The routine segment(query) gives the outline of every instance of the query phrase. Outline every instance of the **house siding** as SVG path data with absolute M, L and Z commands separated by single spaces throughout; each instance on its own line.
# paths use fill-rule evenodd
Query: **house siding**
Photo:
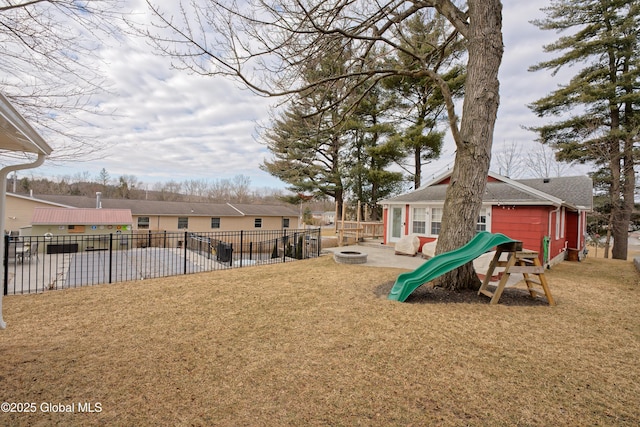
M 177 232 L 181 231 L 198 232 L 225 231 L 250 230 L 255 229 L 255 218 L 262 218 L 262 229 L 268 230 L 281 229 L 283 218 L 289 218 L 289 228 L 297 228 L 298 224 L 298 216 L 292 216 L 277 217 L 245 216 L 231 217 L 212 214 L 211 216 L 184 216 L 188 217 L 188 229 L 178 229 L 178 218 L 183 216 L 134 215 L 133 223 L 134 229 L 138 229 L 138 217 L 149 217 L 149 230 L 156 231 L 162 231 Z M 211 229 L 211 218 L 220 218 L 220 228 Z
M 543 243 L 541 237 L 548 234 L 548 229 L 549 207 L 523 206 L 508 207 L 502 206 L 493 206 L 492 211 L 492 232 L 504 234 L 512 238 L 523 242 L 523 247 L 527 249 L 537 251 L 541 254 L 543 253 Z
M 566 218 L 566 239 L 568 243 L 568 247 L 575 249 L 582 247 L 580 244 L 581 243 L 578 234 L 578 221 L 579 217 L 577 213 L 567 213 Z
M 17 231 L 23 228 L 30 226 L 35 207 L 52 207 L 52 204 L 31 199 L 13 197 L 9 194 L 6 201 L 6 208 L 5 228 L 9 231 Z

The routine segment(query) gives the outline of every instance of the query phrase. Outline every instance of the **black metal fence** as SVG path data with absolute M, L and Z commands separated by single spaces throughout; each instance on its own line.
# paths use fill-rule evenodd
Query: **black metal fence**
M 87 286 L 103 283 L 111 283 L 258 265 L 280 263 L 318 257 L 321 249 L 320 228 L 299 230 L 270 230 L 198 233 L 185 232 L 181 233 L 145 231 L 137 231 L 132 234 L 41 236 L 5 237 L 4 270 L 4 295 L 42 292 L 48 290 Z

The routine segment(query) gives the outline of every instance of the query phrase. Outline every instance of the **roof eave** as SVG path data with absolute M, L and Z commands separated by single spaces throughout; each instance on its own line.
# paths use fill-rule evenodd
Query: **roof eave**
M 3 125 L 0 128 L 0 139 L 1 141 L 0 148 L 7 149 L 11 151 L 20 151 L 39 154 L 49 155 L 53 150 L 25 119 L 18 112 L 4 95 L 0 92 L 0 119 Z M 5 123 L 10 126 L 4 126 Z

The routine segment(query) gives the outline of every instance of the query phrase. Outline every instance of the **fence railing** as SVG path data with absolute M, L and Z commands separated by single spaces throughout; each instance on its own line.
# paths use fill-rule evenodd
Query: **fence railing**
M 4 270 L 4 295 L 42 292 L 48 290 L 87 286 L 103 283 L 111 283 L 258 265 L 280 263 L 318 257 L 321 250 L 320 229 L 297 230 L 283 229 L 279 230 L 257 230 L 207 233 L 142 231 L 138 230 L 131 234 L 40 236 L 5 237 Z

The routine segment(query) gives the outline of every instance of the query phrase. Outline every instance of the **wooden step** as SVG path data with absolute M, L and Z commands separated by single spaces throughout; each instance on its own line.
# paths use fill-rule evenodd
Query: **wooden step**
M 482 294 L 491 298 L 494 296 L 494 293 L 486 289 L 480 289 L 478 292 L 478 294 Z
M 516 265 L 514 266 L 513 266 L 508 269 L 508 273 L 536 274 L 536 275 L 543 274 L 544 274 L 544 267 L 542 266 L 520 266 Z

